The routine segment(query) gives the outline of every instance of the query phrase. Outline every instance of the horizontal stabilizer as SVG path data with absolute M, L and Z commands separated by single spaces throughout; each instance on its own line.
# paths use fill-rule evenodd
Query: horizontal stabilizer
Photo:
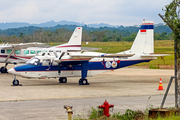
M 166 56 L 170 56 L 172 54 L 144 54 L 140 56 L 143 57 L 153 57 Z

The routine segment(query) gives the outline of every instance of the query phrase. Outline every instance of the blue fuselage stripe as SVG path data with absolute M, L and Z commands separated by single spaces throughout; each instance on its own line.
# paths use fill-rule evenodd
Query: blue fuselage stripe
M 148 62 L 151 60 L 130 60 L 132 61 L 128 60 L 130 61 L 120 61 L 120 63 L 116 65 L 118 66 L 114 68 L 111 66 L 110 68 L 106 68 L 104 64 L 102 64 L 104 63 L 99 61 L 95 62 L 89 62 L 88 65 L 88 70 L 101 70 L 116 69 L 132 65 L 143 62 Z M 17 65 L 14 69 L 18 72 L 29 71 L 33 72 L 32 71 L 58 71 L 58 66 L 42 66 L 41 62 L 40 65 L 36 66 L 34 65 L 26 64 L 18 66 Z M 74 70 L 80 70 L 82 69 L 81 64 L 79 64 L 73 65 L 73 62 L 72 65 L 66 65 L 61 66 L 61 70 L 65 71 Z M 113 62 L 112 60 L 111 63 Z M 106 65 L 106 62 L 105 63 Z

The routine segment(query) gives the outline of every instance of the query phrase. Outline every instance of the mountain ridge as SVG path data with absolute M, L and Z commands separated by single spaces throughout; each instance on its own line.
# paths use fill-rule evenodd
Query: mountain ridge
M 41 27 L 53 27 L 59 25 L 72 25 L 83 26 L 87 25 L 89 27 L 99 28 L 100 27 L 119 27 L 119 25 L 111 25 L 107 23 L 97 23 L 87 24 L 81 23 L 70 21 L 63 20 L 58 22 L 56 22 L 52 20 L 44 23 L 34 24 L 32 24 L 24 22 L 12 22 L 0 23 L 0 29 L 3 30 L 11 28 L 15 28 L 26 27 L 30 26 Z

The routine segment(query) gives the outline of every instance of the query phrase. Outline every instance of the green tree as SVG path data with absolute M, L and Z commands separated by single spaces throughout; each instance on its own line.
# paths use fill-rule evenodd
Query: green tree
M 105 36 L 102 40 L 102 42 L 108 42 L 108 38 L 106 37 Z
M 179 20 L 180 16 L 179 17 L 180 10 L 179 8 L 180 4 L 180 0 L 174 0 L 168 5 L 166 5 L 164 11 L 165 11 L 165 15 L 164 16 L 160 14 L 159 15 L 168 26 L 170 27 L 174 34 L 174 40 L 175 38 L 174 44 L 175 66 L 175 108 L 180 107 L 180 103 L 179 105 L 180 99 L 179 101 L 178 96 L 180 96 L 180 91 L 179 93 L 180 86 L 179 88 L 180 83 L 178 83 L 177 77 L 177 73 L 179 69 L 180 71 L 180 18 Z
M 20 38 L 23 38 L 24 36 L 25 35 L 21 32 L 19 35 Z
M 120 37 L 118 36 L 116 39 L 117 43 L 118 42 L 120 41 Z

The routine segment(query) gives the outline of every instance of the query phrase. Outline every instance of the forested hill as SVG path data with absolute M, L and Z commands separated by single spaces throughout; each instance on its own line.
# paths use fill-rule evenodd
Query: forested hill
M 73 31 L 77 25 L 57 25 L 53 27 L 38 27 L 32 26 L 16 28 L 11 28 L 3 30 L 0 29 L 0 35 L 9 36 L 14 35 L 19 36 L 20 33 L 24 33 L 22 34 L 27 35 L 33 34 L 35 31 L 39 30 L 44 31 L 49 31 L 53 32 L 57 30 L 58 29 L 64 28 L 69 30 Z M 130 32 L 131 33 L 135 33 L 138 32 L 139 28 L 139 26 L 131 26 L 123 27 L 125 26 L 113 27 L 100 27 L 98 28 L 90 27 L 86 25 L 82 26 L 83 28 L 83 30 L 90 31 L 120 31 L 124 33 L 127 32 L 128 36 Z M 171 33 L 171 31 L 169 27 L 162 24 L 158 24 L 154 26 L 155 33 L 159 33 L 161 34 L 162 32 Z M 125 34 L 122 36 L 126 36 Z
M 54 42 L 67 42 L 72 34 L 74 30 L 77 25 L 57 25 L 53 27 L 38 27 L 32 26 L 16 28 L 12 28 L 3 30 L 0 30 L 0 43 L 1 41 L 8 42 L 35 42 L 33 41 L 40 42 L 47 42 L 45 43 Z M 82 25 L 84 26 L 80 26 L 83 28 L 82 41 L 104 41 L 102 42 L 111 41 L 133 41 L 141 25 L 137 26 L 131 26 L 105 27 L 101 27 L 97 28 L 86 26 L 88 25 Z M 155 39 L 156 40 L 172 40 L 173 36 L 171 31 L 169 27 L 162 24 L 156 24 L 158 25 L 154 25 L 155 35 L 154 33 Z

